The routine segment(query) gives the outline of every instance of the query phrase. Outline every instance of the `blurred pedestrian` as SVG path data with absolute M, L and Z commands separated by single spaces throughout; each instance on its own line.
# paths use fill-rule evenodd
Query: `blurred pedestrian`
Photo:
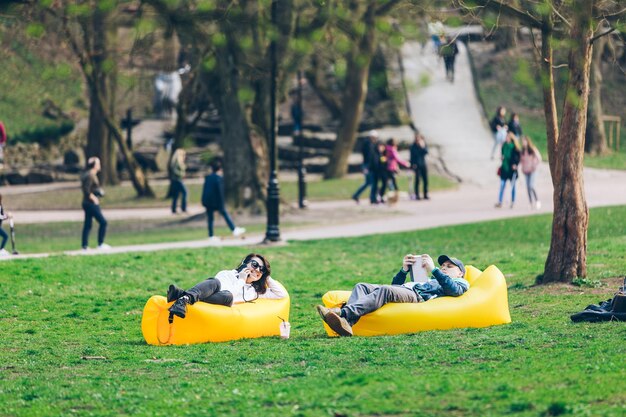
M 0 193 L 0 257 L 9 256 L 9 252 L 5 248 L 6 243 L 8 239 L 8 235 L 2 228 L 2 222 L 12 217 L 10 212 L 5 212 L 2 202 L 2 196 Z
M 423 191 L 424 199 L 429 200 L 428 191 L 428 175 L 426 162 L 425 158 L 428 153 L 428 148 L 422 135 L 416 132 L 415 135 L 415 142 L 411 145 L 410 152 L 410 163 L 414 173 L 414 195 L 416 200 L 420 200 L 419 185 L 421 177 L 423 185 Z
M 229 228 L 232 232 L 233 236 L 238 237 L 244 234 L 247 229 L 240 227 L 236 227 L 226 210 L 222 163 L 222 159 L 214 158 L 210 165 L 212 173 L 205 177 L 201 201 L 206 210 L 207 215 L 209 239 L 213 241 L 220 241 L 214 234 L 214 212 L 216 211 L 220 213 L 226 222 Z
M 390 185 L 393 187 L 394 193 L 393 202 L 397 202 L 399 190 L 396 178 L 396 175 L 399 170 L 399 165 L 409 169 L 410 164 L 402 159 L 398 154 L 395 139 L 391 138 L 387 140 L 385 148 L 386 162 L 387 164 L 386 169 L 387 181 L 383 185 L 382 195 L 384 195 L 386 186 Z
M 518 165 L 520 161 L 520 147 L 515 136 L 511 131 L 507 135 L 506 140 L 503 144 L 501 149 L 502 159 L 502 163 L 499 169 L 500 187 L 498 201 L 494 207 L 498 208 L 502 207 L 504 193 L 507 181 L 511 182 L 511 202 L 510 207 L 513 208 L 514 206 L 516 194 L 516 182 L 518 174 Z
M 100 158 L 96 157 L 90 157 L 87 162 L 86 170 L 81 174 L 81 187 L 83 195 L 82 207 L 84 211 L 85 216 L 82 234 L 82 246 L 83 250 L 87 250 L 89 237 L 94 217 L 99 224 L 98 237 L 98 244 L 97 248 L 103 250 L 107 250 L 112 247 L 104 242 L 108 223 L 102 213 L 100 206 L 100 198 L 104 197 L 104 192 L 99 183 L 97 175 L 101 168 Z
M 523 132 L 522 133 L 522 128 L 520 124 L 520 119 L 518 114 L 516 113 L 512 113 L 508 124 L 508 130 L 509 132 L 513 132 L 518 140 L 521 140 Z
M 387 163 L 386 148 L 384 142 L 378 141 L 376 145 L 376 166 L 374 182 L 375 194 L 377 193 L 376 202 L 372 204 L 384 203 L 385 201 L 384 196 L 388 179 L 387 168 Z
M 352 199 L 358 204 L 360 194 L 369 187 L 370 189 L 370 202 L 375 202 L 376 200 L 375 179 L 376 175 L 375 173 L 377 165 L 376 144 L 378 137 L 378 133 L 375 129 L 369 132 L 368 139 L 367 137 L 363 142 L 361 150 L 363 158 L 362 171 L 364 175 L 364 182 L 356 191 L 352 196 Z
M 446 79 L 451 82 L 454 82 L 454 69 L 456 56 L 459 52 L 458 47 L 454 38 L 449 37 L 444 39 L 444 41 L 440 47 L 439 53 L 442 57 L 444 61 L 446 74 Z
M 174 151 L 171 159 L 170 166 L 170 182 L 172 201 L 171 210 L 174 215 L 177 211 L 177 203 L 179 195 L 181 196 L 181 209 L 183 213 L 187 213 L 187 197 L 188 193 L 185 185 L 183 182 L 186 172 L 186 162 L 185 164 L 186 153 L 184 149 L 179 148 Z
M 496 109 L 496 113 L 490 123 L 491 129 L 494 136 L 494 143 L 491 154 L 491 159 L 494 159 L 494 156 L 497 149 L 499 147 L 503 144 L 506 139 L 507 134 L 508 126 L 505 119 L 506 111 L 506 107 L 500 106 Z
M 539 151 L 528 136 L 523 136 L 522 141 L 522 146 L 520 160 L 521 169 L 526 179 L 527 190 L 531 207 L 537 209 L 541 209 L 541 202 L 540 202 L 535 188 L 536 172 L 539 165 L 542 159 Z

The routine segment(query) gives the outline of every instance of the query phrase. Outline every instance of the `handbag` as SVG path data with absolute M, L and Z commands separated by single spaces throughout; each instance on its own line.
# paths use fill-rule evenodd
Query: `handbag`
M 502 168 L 500 167 L 502 166 L 498 167 L 497 172 L 497 176 L 501 176 Z

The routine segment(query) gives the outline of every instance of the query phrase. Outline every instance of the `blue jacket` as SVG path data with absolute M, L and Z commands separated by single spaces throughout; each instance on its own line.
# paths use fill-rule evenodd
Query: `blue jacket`
M 224 207 L 225 202 L 223 177 L 215 173 L 206 176 L 203 188 L 201 201 L 203 206 L 208 209 L 214 209 L 218 210 Z
M 432 272 L 432 278 L 428 281 L 424 283 L 417 283 L 412 289 L 426 301 L 433 298 L 443 296 L 452 296 L 457 297 L 462 295 L 469 289 L 470 285 L 468 281 L 462 278 L 452 278 L 442 272 L 439 268 L 435 268 Z M 401 285 L 405 283 L 407 272 L 401 269 L 395 276 L 392 281 L 392 285 Z

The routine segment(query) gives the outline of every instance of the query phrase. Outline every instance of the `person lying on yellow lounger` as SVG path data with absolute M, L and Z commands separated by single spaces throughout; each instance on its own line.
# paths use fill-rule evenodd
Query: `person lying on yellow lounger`
M 214 278 L 209 278 L 197 284 L 186 291 L 173 285 L 169 286 L 167 293 L 167 302 L 176 301 L 169 309 L 170 313 L 170 324 L 175 316 L 185 319 L 187 311 L 187 304 L 193 304 L 198 301 L 214 304 L 229 306 L 235 303 L 251 302 L 258 298 L 280 299 L 287 296 L 284 288 L 270 277 L 271 270 L 269 261 L 260 254 L 250 253 L 242 261 L 236 269 L 219 271 Z
M 378 285 L 366 283 L 360 283 L 356 284 L 346 304 L 341 308 L 327 308 L 321 305 L 316 306 L 316 310 L 331 329 L 341 336 L 353 336 L 352 328 L 362 316 L 377 310 L 387 303 L 417 303 L 427 301 L 435 297 L 448 296 L 458 297 L 466 292 L 470 285 L 468 281 L 464 279 L 465 269 L 463 262 L 457 259 L 444 255 L 439 256 L 438 261 L 441 267 L 435 267 L 433 260 L 428 254 L 418 255 L 409 254 L 404 257 L 402 268 L 393 279 L 391 285 Z M 412 281 L 405 283 L 407 274 L 416 260 L 421 260 L 422 266 L 431 279 L 423 283 L 414 282 Z

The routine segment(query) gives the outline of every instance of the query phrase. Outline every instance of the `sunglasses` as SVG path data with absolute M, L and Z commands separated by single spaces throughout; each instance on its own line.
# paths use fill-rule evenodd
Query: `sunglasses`
M 264 266 L 260 264 L 256 260 L 252 260 L 249 265 L 253 268 L 261 272 L 262 273 L 264 273 L 266 270 L 265 266 Z

